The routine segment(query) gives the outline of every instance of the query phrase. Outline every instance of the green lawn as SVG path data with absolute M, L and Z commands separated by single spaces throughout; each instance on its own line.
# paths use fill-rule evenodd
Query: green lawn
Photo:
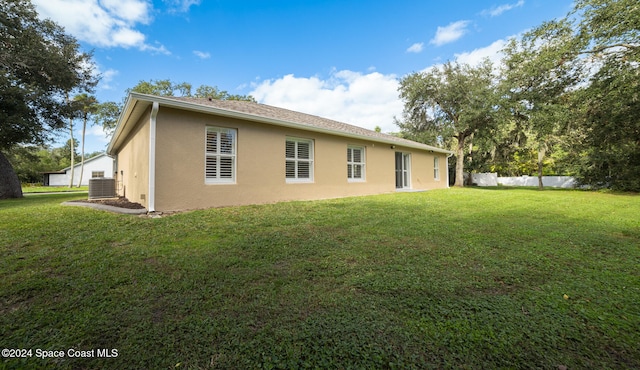
M 0 347 L 31 349 L 31 358 L 15 359 L 0 358 L 0 368 L 44 367 L 142 369 L 275 368 L 547 368 L 640 368 L 640 196 L 577 191 L 453 189 L 416 193 L 403 193 L 346 199 L 202 210 L 154 219 L 59 205 L 62 201 L 87 197 L 79 194 L 40 195 L 0 202 Z M 118 350 L 115 358 L 69 358 L 71 348 L 96 356 L 99 349 Z M 62 351 L 62 358 L 36 359 L 36 350 Z
M 88 186 L 84 186 L 78 187 L 75 186 L 71 188 L 67 187 L 47 186 L 28 185 L 22 187 L 23 194 L 38 193 L 61 192 L 75 192 L 84 191 L 84 192 L 88 191 Z

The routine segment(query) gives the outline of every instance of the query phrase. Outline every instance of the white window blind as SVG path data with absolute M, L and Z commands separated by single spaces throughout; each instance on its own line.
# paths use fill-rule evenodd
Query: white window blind
M 435 180 L 439 180 L 440 179 L 439 164 L 439 159 L 436 155 L 436 157 L 434 157 L 434 178 Z
M 365 181 L 365 162 L 364 147 L 347 147 L 347 173 L 349 181 Z
M 285 155 L 286 157 L 285 164 L 286 182 L 313 182 L 313 140 L 305 139 L 286 138 Z
M 205 183 L 235 183 L 236 149 L 236 130 L 232 129 L 212 127 L 207 127 L 206 132 L 205 176 Z

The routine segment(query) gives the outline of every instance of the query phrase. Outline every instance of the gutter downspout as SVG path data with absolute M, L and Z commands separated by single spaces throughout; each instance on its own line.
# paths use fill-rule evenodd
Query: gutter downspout
M 149 178 L 148 201 L 148 212 L 155 212 L 155 170 L 156 148 L 156 120 L 159 108 L 159 103 L 154 101 L 151 112 L 150 121 L 149 155 Z
M 450 188 L 449 173 L 449 158 L 453 156 L 453 153 L 450 153 L 446 158 L 446 166 L 447 172 L 446 170 L 447 176 L 447 188 Z

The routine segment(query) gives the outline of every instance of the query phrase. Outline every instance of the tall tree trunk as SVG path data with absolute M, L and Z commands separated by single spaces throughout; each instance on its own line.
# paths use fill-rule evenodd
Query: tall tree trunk
M 456 157 L 456 174 L 454 186 L 463 187 L 464 185 L 464 155 L 465 137 L 463 134 L 459 134 L 457 138 L 458 140 L 457 150 Z
M 70 119 L 70 147 L 71 151 L 70 166 L 70 173 L 69 188 L 73 187 L 74 170 L 75 160 L 74 142 L 73 133 L 73 121 L 74 120 Z
M 22 198 L 23 194 L 21 189 L 21 185 L 20 181 L 11 164 L 6 158 L 2 152 L 0 152 L 0 199 L 15 198 Z
M 473 145 L 474 133 L 472 133 L 469 137 L 465 139 L 465 143 L 468 143 L 468 156 L 469 166 L 470 170 L 469 175 L 465 180 L 466 180 L 465 185 L 469 186 L 473 185 L 472 177 L 472 173 L 471 167 L 473 163 Z
M 544 145 L 541 145 L 538 151 L 538 185 L 539 190 L 543 190 L 543 161 L 545 157 L 546 153 L 546 149 Z
M 80 187 L 82 182 L 84 166 L 85 154 L 84 148 L 85 144 L 85 137 L 87 118 L 85 114 L 83 122 L 82 138 L 81 143 L 81 159 L 80 174 L 77 187 Z

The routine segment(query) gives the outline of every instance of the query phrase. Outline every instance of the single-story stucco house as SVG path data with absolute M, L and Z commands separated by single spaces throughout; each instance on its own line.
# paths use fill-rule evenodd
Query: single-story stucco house
M 81 185 L 86 186 L 89 184 L 89 179 L 94 178 L 113 178 L 114 172 L 114 159 L 106 154 L 106 152 L 84 160 L 84 168 Z M 71 171 L 71 166 L 58 171 L 46 172 L 43 173 L 43 186 L 68 186 L 70 181 Z M 73 185 L 76 186 L 80 177 L 81 162 L 74 165 L 73 177 L 74 175 Z
M 143 205 L 149 212 L 183 210 L 227 206 L 345 197 L 411 190 L 415 191 L 448 187 L 448 159 L 453 153 L 446 150 L 320 117 L 257 103 L 242 101 L 227 101 L 179 97 L 161 97 L 132 92 L 128 97 L 107 150 L 116 160 L 115 173 L 119 195 Z

